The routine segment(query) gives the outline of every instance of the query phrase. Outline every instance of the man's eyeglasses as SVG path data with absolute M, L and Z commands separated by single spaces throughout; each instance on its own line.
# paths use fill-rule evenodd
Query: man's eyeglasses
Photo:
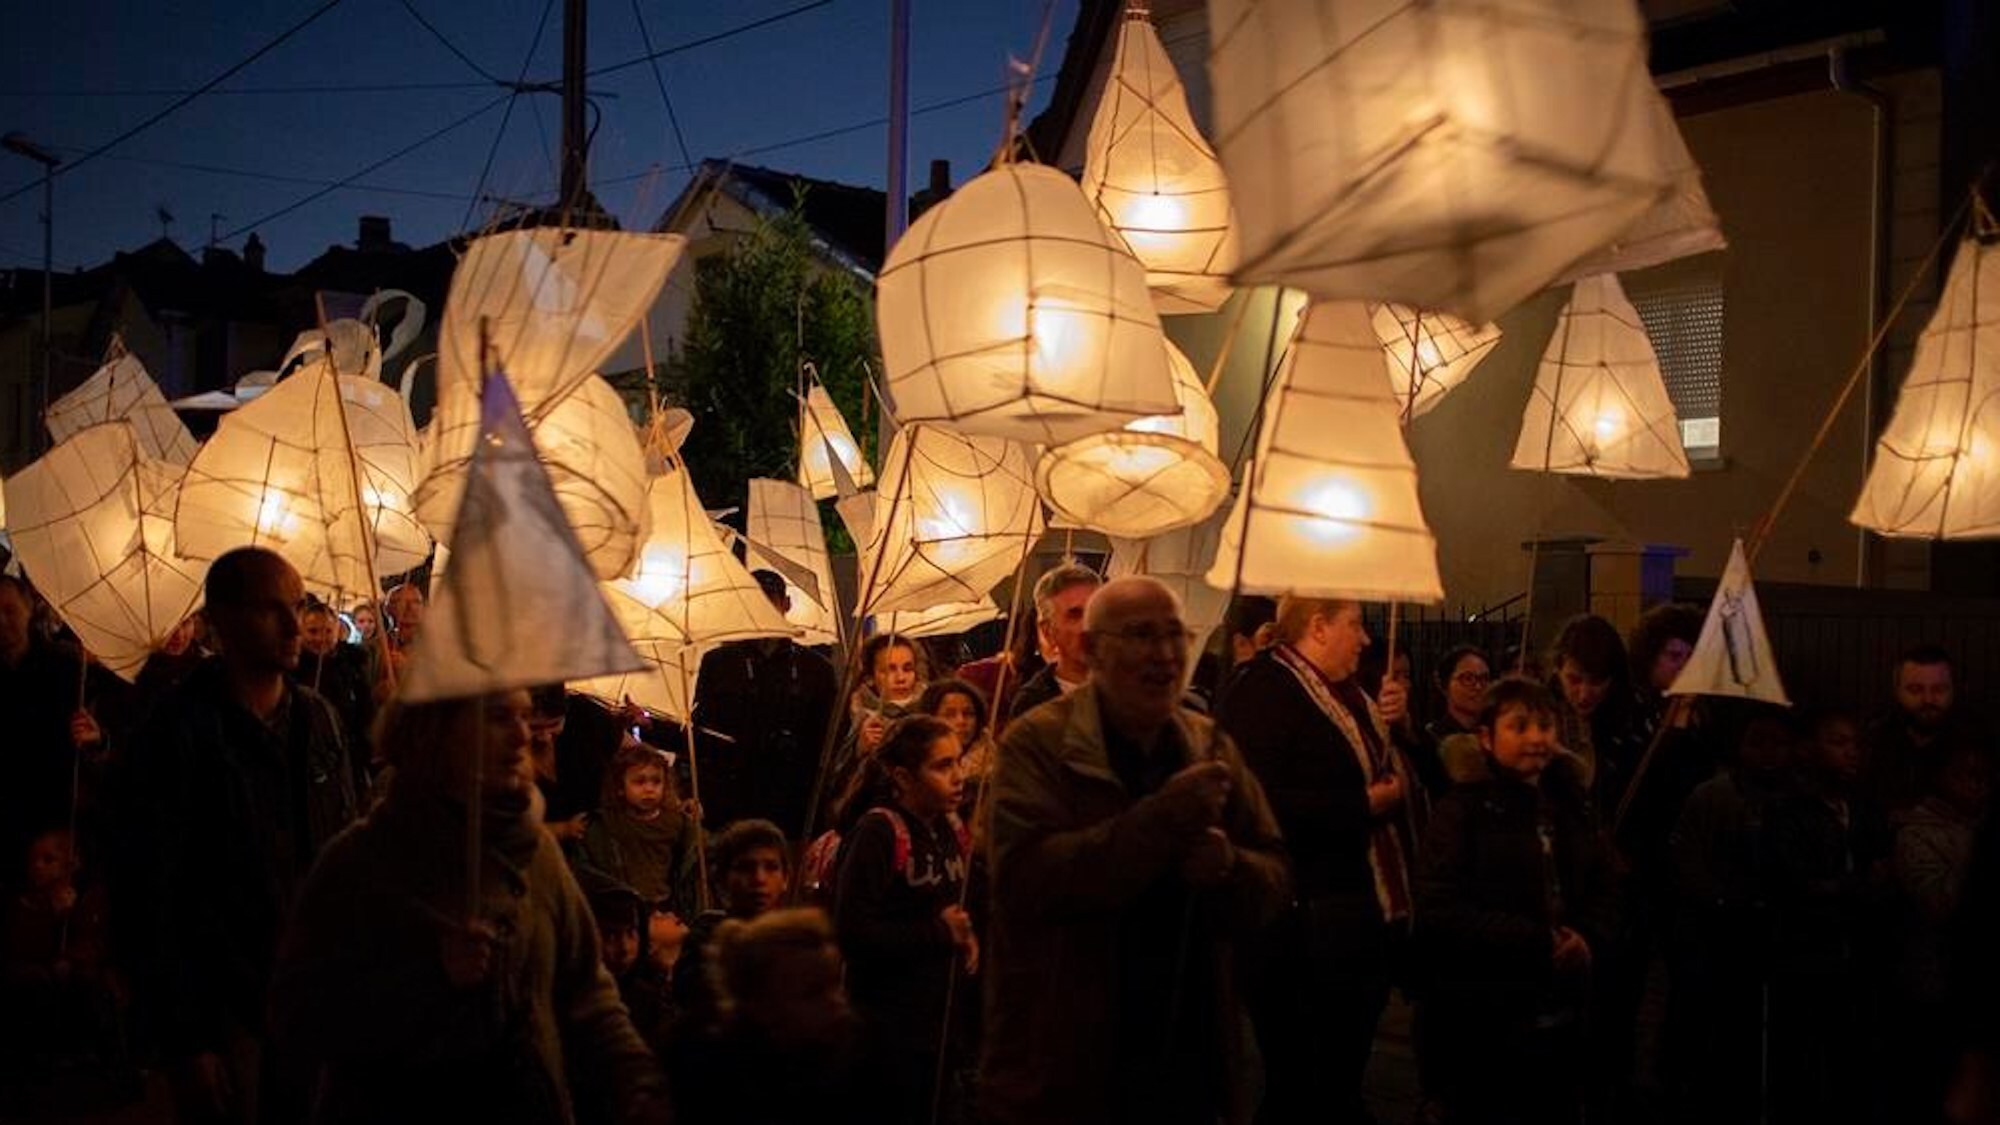
M 1189 647 L 1194 639 L 1194 633 L 1183 626 L 1166 626 L 1134 625 L 1115 630 L 1095 630 L 1097 636 L 1110 638 L 1140 647 L 1151 647 L 1166 645 L 1181 648 Z
M 1453 675 L 1450 680 L 1456 684 L 1471 687 L 1484 687 L 1492 681 L 1491 673 L 1471 672 L 1461 672 Z

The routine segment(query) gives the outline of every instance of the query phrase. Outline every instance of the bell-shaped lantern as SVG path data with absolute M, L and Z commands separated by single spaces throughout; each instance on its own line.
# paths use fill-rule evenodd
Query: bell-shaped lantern
M 1033 164 L 1004 164 L 972 180 L 923 214 L 893 247 L 877 281 L 877 320 L 893 413 L 900 423 L 924 423 L 966 434 L 1054 445 L 1176 408 L 1159 325 L 1142 268 L 1119 236 L 1105 228 L 1075 182 L 1055 169 Z
M 1231 295 L 1228 274 L 1235 267 L 1236 235 L 1228 183 L 1217 156 L 1195 125 L 1181 80 L 1146 13 L 1133 8 L 1124 19 L 1112 65 L 1087 139 L 1082 185 L 1104 224 L 1122 236 L 1144 267 L 1158 310 L 1165 314 L 1211 312 Z
M 1618 479 L 1685 478 L 1690 472 L 1674 408 L 1644 325 L 1613 274 L 1579 280 L 1559 318 L 1540 365 L 1511 464 L 1515 468 Z
M 883 466 L 868 539 L 860 560 L 861 612 L 869 615 L 979 601 L 1012 572 L 1043 529 L 1041 506 L 1032 482 L 1029 451 L 1018 443 L 987 437 L 969 437 L 928 426 L 906 426 L 897 432 Z
M 856 487 L 865 487 L 873 482 L 873 472 L 846 421 L 819 380 L 815 376 L 809 379 L 806 395 L 800 406 L 800 434 L 799 483 L 809 489 L 813 500 L 831 499 L 839 495 L 839 478 L 832 462 L 836 461 Z
M 487 375 L 479 434 L 450 541 L 454 550 L 450 566 L 442 578 L 399 691 L 411 702 L 457 698 L 642 669 L 644 665 L 619 626 L 555 497 L 505 376 Z
M 153 648 L 196 607 L 206 566 L 177 557 L 173 532 L 173 507 L 184 466 L 148 456 L 132 421 L 113 421 L 80 429 L 6 482 L 12 549 L 30 578 L 90 654 L 127 681 L 133 681 Z
M 793 635 L 796 630 L 769 601 L 756 581 L 729 550 L 702 505 L 684 465 L 678 464 L 648 484 L 649 529 L 635 566 L 627 576 L 606 584 L 616 602 L 632 603 L 644 611 L 636 620 L 620 605 L 628 633 L 636 640 L 655 640 L 681 645 L 712 645 L 740 639 Z
M 128 353 L 115 356 L 81 384 L 48 405 L 45 418 L 52 437 L 59 443 L 88 426 L 122 420 L 132 422 L 143 456 L 184 465 L 191 460 L 198 445 L 137 357 Z
M 1384 370 L 1379 341 L 1362 302 L 1315 303 L 1302 318 L 1265 405 L 1255 459 L 1245 470 L 1244 484 L 1227 521 L 1207 581 L 1218 589 L 1240 592 L 1434 603 L 1442 599 L 1435 544 L 1419 503 L 1416 467 L 1404 442 L 1400 410 Z
M 1392 389 L 1401 406 L 1405 422 L 1429 411 L 1449 392 L 1467 379 L 1474 368 L 1497 346 L 1503 334 L 1496 325 L 1474 326 L 1449 313 L 1418 310 L 1406 305 L 1387 303 L 1371 306 L 1373 323 L 1384 350 Z
M 2000 244 L 1971 237 L 1959 246 L 1936 311 L 1920 337 L 1892 417 L 1877 443 L 1875 459 L 1850 519 L 1858 525 L 1890 536 L 1953 539 L 2000 536 Z
M 1216 144 L 1235 196 L 1242 241 L 1238 281 L 1291 285 L 1321 298 L 1361 298 L 1453 312 L 1476 324 L 1490 321 L 1617 238 L 1669 193 L 1673 177 L 1655 140 L 1659 95 L 1649 74 L 1643 20 L 1632 0 L 1518 0 L 1505 4 L 1402 2 L 1335 4 L 1320 0 L 1214 0 L 1209 11 Z
M 1181 413 L 1139 419 L 1116 431 L 1092 435 L 1045 451 L 1037 465 L 1037 488 L 1059 520 L 1119 537 L 1144 538 L 1199 522 L 1217 509 L 1229 493 L 1229 473 L 1218 457 L 1219 417 L 1190 361 L 1170 340 L 1165 342 Z
M 786 577 L 789 606 L 784 618 L 800 632 L 799 642 L 808 646 L 836 644 L 838 640 L 839 605 L 819 511 L 811 495 L 800 485 L 778 480 L 751 479 L 749 485 L 745 523 L 746 561 L 750 567 L 767 567 Z M 809 585 L 794 579 L 810 579 Z
M 1204 579 L 1214 564 L 1222 529 L 1229 511 L 1222 509 L 1196 524 L 1142 540 L 1111 538 L 1112 549 L 1106 572 L 1107 579 L 1142 573 L 1163 582 L 1180 598 L 1185 626 L 1194 634 L 1194 650 L 1203 650 L 1212 632 L 1223 623 L 1230 599 L 1229 592 L 1210 586 Z

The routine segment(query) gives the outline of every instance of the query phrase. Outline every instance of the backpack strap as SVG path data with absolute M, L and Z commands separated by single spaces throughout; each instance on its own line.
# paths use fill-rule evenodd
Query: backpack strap
M 873 816 L 878 814 L 887 819 L 891 826 L 894 838 L 892 858 L 892 871 L 907 880 L 912 862 L 912 843 L 906 822 L 896 810 L 887 806 L 877 806 L 864 815 Z
M 955 811 L 947 814 L 948 821 L 958 844 L 960 858 L 970 861 L 972 842 L 970 827 Z

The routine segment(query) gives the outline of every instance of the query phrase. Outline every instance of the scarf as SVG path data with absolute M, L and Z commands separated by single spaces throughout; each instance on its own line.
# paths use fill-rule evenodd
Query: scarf
M 1273 648 L 1276 661 L 1294 675 L 1309 698 L 1345 738 L 1355 756 L 1367 785 L 1393 777 L 1402 780 L 1407 810 L 1416 798 L 1415 784 L 1401 758 L 1390 745 L 1387 728 L 1372 700 L 1350 681 L 1335 683 L 1288 643 Z M 1374 822 L 1369 835 L 1368 858 L 1378 904 L 1386 922 L 1408 920 L 1413 907 L 1406 847 L 1391 818 Z M 1366 713 L 1367 724 L 1358 721 L 1357 712 Z

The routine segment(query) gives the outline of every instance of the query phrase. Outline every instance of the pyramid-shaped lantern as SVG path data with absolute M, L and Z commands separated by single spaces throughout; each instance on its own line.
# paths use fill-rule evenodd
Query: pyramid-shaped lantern
M 1196 523 L 1215 511 L 1229 493 L 1229 476 L 1218 455 L 1219 417 L 1190 361 L 1170 340 L 1165 342 L 1182 413 L 1139 419 L 1116 431 L 1093 435 L 1047 450 L 1037 463 L 1037 489 L 1060 519 L 1114 536 L 1144 538 Z
M 542 684 L 617 674 L 646 667 L 620 628 L 555 497 L 506 378 L 498 373 L 486 377 L 481 428 L 452 533 L 453 563 L 442 578 L 400 694 L 413 702 L 466 697 Z
M 1229 592 L 1208 585 L 1205 578 L 1215 561 L 1221 532 L 1229 513 L 1220 509 L 1197 524 L 1143 540 L 1111 538 L 1112 551 L 1105 574 L 1111 578 L 1145 573 L 1165 584 L 1180 598 L 1184 623 L 1195 636 L 1193 650 L 1204 650 L 1211 633 L 1223 622 L 1230 599 Z
M 1119 236 L 1105 228 L 1075 182 L 1053 168 L 1007 163 L 975 178 L 920 217 L 892 249 L 877 282 L 877 318 L 889 398 L 900 423 L 925 423 L 966 434 L 1056 445 L 1176 408 L 1158 320 L 1141 266 Z
M 859 567 L 863 588 L 861 612 L 871 615 L 980 601 L 1018 566 L 1022 555 L 1043 532 L 1041 506 L 1031 480 L 1030 454 L 1021 444 L 991 437 L 969 437 L 924 425 L 904 427 L 897 432 L 883 467 L 868 539 Z
M 800 434 L 799 483 L 809 489 L 814 500 L 832 499 L 839 494 L 839 479 L 831 462 L 837 460 L 849 479 L 859 488 L 873 483 L 873 473 L 845 419 L 814 373 L 809 379 L 806 395 L 800 406 Z
M 173 534 L 173 504 L 184 466 L 147 456 L 133 422 L 114 421 L 80 429 L 6 482 L 12 549 L 32 581 L 90 653 L 122 678 L 132 682 L 154 647 L 192 611 L 199 600 L 205 565 L 177 557 Z
M 1435 544 L 1419 504 L 1416 467 L 1404 442 L 1400 410 L 1383 367 L 1381 347 L 1364 304 L 1354 301 L 1315 303 L 1303 317 L 1267 401 L 1254 462 L 1246 468 L 1244 485 L 1226 523 L 1207 581 L 1215 588 L 1242 592 L 1436 603 L 1442 598 Z
M 1195 125 L 1181 80 L 1146 14 L 1134 7 L 1123 23 L 1114 57 L 1087 141 L 1081 185 L 1105 224 L 1122 236 L 1143 265 L 1159 311 L 1168 314 L 1209 312 L 1219 307 L 1231 293 L 1227 275 L 1235 266 L 1236 234 L 1228 184 L 1217 156 Z
M 1406 305 L 1388 303 L 1371 306 L 1373 324 L 1383 347 L 1393 392 L 1402 404 L 1405 422 L 1429 411 L 1448 393 L 1466 380 L 1476 366 L 1497 346 L 1503 334 L 1496 325 L 1474 326 L 1449 313 L 1421 311 Z
M 1736 541 L 1692 653 L 1667 695 L 1709 695 L 1750 699 L 1789 706 L 1755 592 L 1743 544 L 1740 539 Z
M 198 445 L 136 356 L 119 353 L 85 381 L 49 405 L 45 418 L 52 437 L 59 443 L 87 426 L 122 420 L 132 423 L 144 457 L 186 465 L 192 458 Z
M 830 645 L 838 642 L 838 599 L 818 507 L 805 488 L 787 481 L 751 479 L 745 520 L 746 560 L 751 567 L 768 567 L 782 574 L 787 570 L 812 579 L 810 590 L 786 575 L 790 607 L 784 617 L 801 632 L 799 642 L 808 645 Z
M 648 484 L 649 530 L 633 572 L 607 585 L 619 607 L 634 640 L 653 640 L 682 645 L 712 645 L 740 639 L 793 635 L 797 630 L 779 613 L 741 562 L 731 553 L 703 507 L 684 465 L 678 462 Z M 643 608 L 643 617 L 635 621 L 628 612 L 633 605 Z
M 1212 0 L 1209 10 L 1216 146 L 1228 173 L 1243 234 L 1237 281 L 1287 284 L 1324 298 L 1390 300 L 1486 323 L 1619 237 L 1670 191 L 1673 173 L 1655 140 L 1659 95 L 1649 75 L 1643 20 L 1632 0 L 1517 0 L 1504 4 L 1408 0 L 1356 5 L 1316 0 Z
M 1613 274 L 1577 281 L 1570 300 L 1559 317 L 1537 373 L 1512 462 L 1513 468 L 1620 479 L 1685 478 L 1690 472 L 1675 412 L 1645 327 Z
M 2000 536 L 2000 242 L 1971 238 L 1960 244 L 1937 309 L 1920 337 L 1892 417 L 1877 443 L 1875 459 L 1850 520 L 1859 525 L 1889 536 L 1955 539 Z

